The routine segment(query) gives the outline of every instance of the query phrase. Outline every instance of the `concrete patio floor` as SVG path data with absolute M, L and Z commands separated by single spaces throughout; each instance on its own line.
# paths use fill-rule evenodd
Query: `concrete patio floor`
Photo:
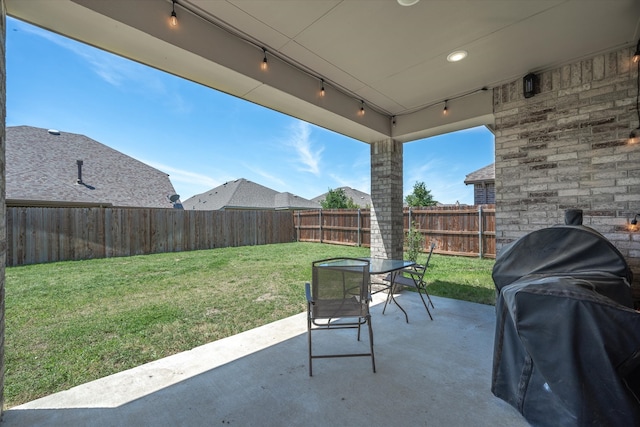
M 383 294 L 376 295 L 377 304 L 372 307 L 377 374 L 372 372 L 370 357 L 314 360 L 314 377 L 308 375 L 307 355 L 306 314 L 301 314 L 231 337 L 107 377 L 9 409 L 4 413 L 3 426 L 201 426 L 223 425 L 254 426 L 529 426 L 515 409 L 491 394 L 490 389 L 495 318 L 494 307 L 435 297 L 434 321 L 430 321 L 416 293 L 405 291 L 396 298 L 409 314 L 409 324 L 395 304 L 387 307 L 386 314 L 381 314 Z M 314 333 L 314 344 L 320 353 L 335 345 L 368 348 L 367 337 L 358 344 L 353 330 Z

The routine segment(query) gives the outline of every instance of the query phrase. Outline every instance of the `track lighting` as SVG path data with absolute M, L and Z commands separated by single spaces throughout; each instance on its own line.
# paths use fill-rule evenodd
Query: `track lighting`
M 319 79 L 321 80 L 321 83 L 320 96 L 323 97 L 325 96 L 325 92 L 324 81 L 323 79 Z
M 447 106 L 448 100 L 445 100 L 444 105 L 443 111 L 443 115 L 447 115 L 448 113 L 448 104 Z
M 263 48 L 264 57 L 262 62 L 261 65 L 261 70 L 266 71 L 268 68 L 268 62 L 267 58 L 266 49 Z
M 365 101 L 361 100 L 361 107 L 358 113 L 359 116 L 364 116 L 365 114 L 364 102 Z
M 170 17 L 170 23 L 173 27 L 177 26 L 178 22 L 177 17 L 175 10 L 175 0 L 172 0 L 172 11 Z

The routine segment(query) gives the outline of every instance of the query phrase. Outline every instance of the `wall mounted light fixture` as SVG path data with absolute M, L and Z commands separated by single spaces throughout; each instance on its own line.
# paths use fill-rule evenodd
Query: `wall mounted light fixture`
M 443 115 L 447 115 L 448 113 L 448 100 L 445 100 L 444 102 Z
M 525 75 L 523 79 L 523 94 L 525 98 L 529 98 L 534 96 L 537 92 L 538 80 L 538 76 L 533 73 L 528 73 L 530 74 Z
M 324 79 L 320 79 L 321 81 L 321 83 L 320 96 L 323 97 L 325 96 L 325 90 L 324 83 Z
M 631 225 L 636 225 L 638 223 L 638 219 L 637 219 L 640 214 L 636 214 L 632 220 L 630 222 Z
M 266 71 L 268 68 L 268 62 L 267 57 L 266 50 L 267 49 L 263 48 L 264 57 L 260 67 L 261 67 L 261 70 Z
M 633 58 L 632 58 L 634 63 L 636 63 L 640 62 L 640 41 L 639 39 Z

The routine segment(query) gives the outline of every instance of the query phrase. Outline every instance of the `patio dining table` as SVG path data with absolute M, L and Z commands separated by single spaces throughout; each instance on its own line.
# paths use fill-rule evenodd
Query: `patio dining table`
M 383 289 L 376 292 L 380 292 L 383 290 L 388 289 L 388 293 L 382 313 L 384 314 L 389 300 L 392 300 L 400 309 L 404 314 L 406 322 L 408 323 L 408 315 L 402 306 L 398 303 L 393 294 L 393 290 L 395 282 L 395 278 L 400 274 L 402 270 L 416 264 L 414 261 L 406 260 L 373 258 L 367 257 L 369 258 L 361 258 L 370 261 L 370 274 L 390 274 L 390 281 L 388 286 Z

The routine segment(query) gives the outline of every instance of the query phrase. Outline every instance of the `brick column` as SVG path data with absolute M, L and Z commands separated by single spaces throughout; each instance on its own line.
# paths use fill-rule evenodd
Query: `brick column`
M 371 216 L 371 256 L 377 258 L 386 258 L 401 259 L 403 255 L 403 243 L 404 239 L 403 224 L 403 147 L 401 142 L 390 139 L 371 144 L 371 195 L 372 199 Z
M 1 39 L 0 46 L 0 118 L 1 122 L 0 129 L 0 408 L 4 407 L 4 370 L 5 372 L 4 359 L 5 325 L 5 273 L 6 251 L 7 246 L 6 237 L 6 214 L 5 191 L 5 140 L 6 96 L 6 69 L 5 64 L 6 42 L 6 15 L 5 0 L 0 0 L 0 35 Z

